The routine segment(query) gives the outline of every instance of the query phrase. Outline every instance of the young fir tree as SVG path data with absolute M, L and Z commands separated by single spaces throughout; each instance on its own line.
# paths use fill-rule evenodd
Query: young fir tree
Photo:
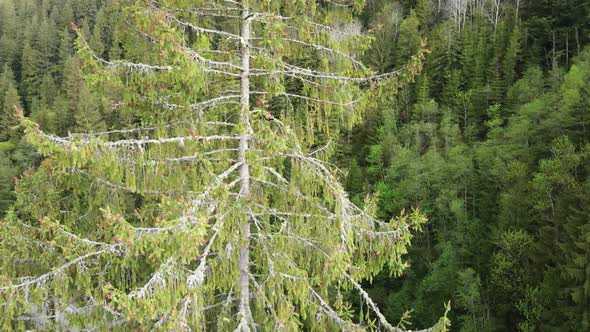
M 114 130 L 56 137 L 43 133 L 37 124 L 20 115 L 28 139 L 46 157 L 37 174 L 25 176 L 17 185 L 22 188 L 15 209 L 2 225 L 0 255 L 11 258 L 0 261 L 0 325 L 5 329 L 31 327 L 67 329 L 84 328 L 265 331 L 326 330 L 363 330 L 373 326 L 393 332 L 403 329 L 387 321 L 361 284 L 386 267 L 398 276 L 406 266 L 401 257 L 425 218 L 416 211 L 383 223 L 371 217 L 371 205 L 364 211 L 352 204 L 327 161 L 330 137 L 360 121 L 362 108 L 379 93 L 392 91 L 418 73 L 422 53 L 412 59 L 404 71 L 375 75 L 354 58 L 366 50 L 370 39 L 353 29 L 352 14 L 362 9 L 361 0 L 350 4 L 331 1 L 238 1 L 130 0 L 126 5 L 127 19 L 141 35 L 139 51 L 127 50 L 127 60 L 104 60 L 92 52 L 79 29 L 78 47 L 89 85 L 105 92 L 118 91 L 113 100 L 119 111 L 120 123 Z M 361 312 L 352 311 L 346 301 L 346 292 L 356 292 L 363 301 Z M 433 330 L 444 330 L 449 322 L 443 317 Z

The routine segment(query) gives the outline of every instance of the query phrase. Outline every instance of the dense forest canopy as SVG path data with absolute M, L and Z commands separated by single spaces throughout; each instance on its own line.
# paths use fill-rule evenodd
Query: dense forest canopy
M 425 51 L 426 57 L 412 83 L 381 88 L 343 86 L 340 93 L 314 90 L 312 83 L 296 78 L 254 83 L 260 89 L 278 85 L 293 94 L 303 91 L 341 103 L 349 96 L 369 90 L 361 105 L 362 120 L 341 117 L 336 109 L 324 118 L 304 117 L 304 102 L 289 106 L 287 98 L 251 98 L 255 108 L 266 109 L 271 120 L 290 122 L 305 148 L 316 149 L 331 141 L 325 157 L 342 171 L 336 173 L 352 202 L 382 220 L 393 220 L 417 207 L 428 219 L 402 259 L 408 264 L 400 276 L 372 271 L 362 284 L 388 322 L 401 322 L 400 328 L 427 328 L 435 325 L 444 313 L 444 304 L 451 301 L 451 331 L 582 331 L 590 329 L 590 111 L 590 2 L 583 0 L 367 0 L 363 8 L 358 0 L 348 14 L 341 14 L 343 1 L 316 1 L 321 9 L 320 24 L 334 23 L 340 33 L 372 35 L 370 42 L 342 43 L 339 50 L 354 53 L 365 66 L 380 74 L 403 68 L 411 57 Z M 65 176 L 66 167 L 56 162 L 58 152 L 41 152 L 26 138 L 15 114 L 18 107 L 48 135 L 68 138 L 73 133 L 100 133 L 139 124 L 176 120 L 171 112 L 151 117 L 156 107 L 130 95 L 149 92 L 151 98 L 176 93 L 168 103 L 198 103 L 185 95 L 202 87 L 185 83 L 188 78 L 177 78 L 178 87 L 163 86 L 164 78 L 144 78 L 121 72 L 104 77 L 93 71 L 89 51 L 104 61 L 126 60 L 159 64 L 163 56 L 173 62 L 181 59 L 155 50 L 141 30 L 148 23 L 131 15 L 120 5 L 153 1 L 42 0 L 0 0 L 0 215 L 4 216 L 0 239 L 0 288 L 6 278 L 48 272 L 60 251 L 48 255 L 46 248 L 53 235 L 40 221 L 62 220 L 72 232 L 90 237 L 109 228 L 86 220 L 114 220 L 120 212 L 133 226 L 163 207 L 136 188 L 130 193 L 111 193 L 80 174 Z M 281 51 L 300 67 L 354 73 L 357 67 L 331 63 L 318 54 L 294 49 Z M 353 320 L 371 322 L 377 319 L 353 287 L 324 296 L 350 304 L 349 313 Z M 46 323 L 61 314 L 31 310 L 5 325 L 17 329 Z M 134 273 L 113 288 L 132 288 L 154 272 L 155 262 L 128 269 Z M 226 52 L 233 46 L 220 39 L 208 40 L 191 38 L 191 46 Z M 226 17 L 202 17 L 206 27 L 240 30 Z M 64 237 L 53 240 L 70 256 L 88 249 L 63 245 Z M 227 83 L 211 82 L 203 91 L 220 92 Z M 102 172 L 101 160 L 85 164 L 87 171 Z M 394 256 L 403 252 L 398 247 L 385 245 L 383 250 Z M 155 1 L 187 8 L 191 1 Z M 171 215 L 183 209 L 179 204 L 168 202 Z M 220 113 L 208 121 L 236 120 Z M 165 185 L 182 188 L 181 177 Z M 314 184 L 303 189 L 328 193 Z M 296 20 L 299 29 L 309 29 L 309 24 Z M 278 8 L 292 2 L 270 1 Z M 121 171 L 117 179 L 128 179 L 131 175 Z M 307 328 L 302 318 L 295 329 Z M 56 298 L 67 290 L 53 289 Z M 43 255 L 43 264 L 30 264 Z M 291 172 L 288 162 L 280 171 Z M 111 312 L 113 325 L 119 316 Z M 162 151 L 159 158 L 172 158 Z M 68 324 L 83 324 L 70 318 Z M 262 61 L 255 65 L 270 66 Z

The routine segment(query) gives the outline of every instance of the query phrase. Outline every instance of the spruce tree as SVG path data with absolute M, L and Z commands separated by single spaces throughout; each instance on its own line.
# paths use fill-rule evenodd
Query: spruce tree
M 562 246 L 566 259 L 561 268 L 561 276 L 568 284 L 563 291 L 566 299 L 566 304 L 563 309 L 564 313 L 569 319 L 571 329 L 585 330 L 590 329 L 590 227 L 589 218 L 590 214 L 586 211 L 572 208 L 571 214 L 567 217 L 567 222 L 564 228 L 570 238 L 567 244 Z M 587 201 L 588 194 L 586 193 L 582 206 L 587 209 Z
M 14 137 L 16 132 L 14 127 L 18 125 L 18 122 L 14 115 L 16 108 L 20 107 L 20 97 L 16 88 L 16 83 L 11 69 L 5 64 L 4 71 L 0 76 L 0 141 L 6 141 Z
M 415 9 L 416 15 L 419 21 L 421 26 L 424 30 L 426 29 L 433 18 L 433 12 L 430 0 L 417 0 Z
M 0 325 L 5 329 L 32 327 L 66 329 L 80 328 L 267 331 L 323 330 L 362 330 L 374 327 L 390 331 L 403 330 L 387 321 L 361 284 L 386 267 L 397 276 L 405 267 L 402 257 L 412 237 L 411 230 L 419 230 L 425 219 L 418 211 L 383 222 L 372 217 L 372 203 L 363 211 L 350 201 L 329 164 L 330 138 L 361 120 L 362 110 L 372 96 L 391 91 L 416 76 L 423 53 L 418 53 L 403 71 L 376 75 L 354 58 L 366 51 L 369 39 L 356 29 L 351 16 L 362 9 L 361 2 L 271 1 L 233 1 L 125 0 L 126 11 L 148 52 L 128 51 L 126 60 L 104 60 L 90 49 L 81 30 L 72 25 L 79 35 L 77 42 L 87 82 L 98 91 L 112 92 L 122 120 L 113 130 L 56 137 L 42 132 L 38 125 L 19 113 L 27 138 L 46 158 L 37 172 L 19 180 L 18 213 L 10 213 L 1 227 L 0 254 L 11 259 L 1 262 L 0 289 Z M 364 303 L 360 312 L 352 312 L 344 295 L 350 291 L 357 293 Z M 444 330 L 449 322 L 443 317 L 433 329 Z M 416 50 L 414 44 L 403 51 Z
M 5 212 L 13 201 L 13 180 L 15 176 L 14 171 L 15 171 L 10 159 L 10 154 L 12 146 L 11 142 L 0 142 L 0 217 L 3 217 Z
M 40 57 L 39 53 L 36 49 L 32 47 L 30 41 L 25 41 L 21 62 L 22 70 L 20 79 L 22 83 L 21 86 L 21 93 L 24 98 L 25 104 L 30 108 L 34 100 L 38 98 L 39 94 L 39 90 L 43 73 L 42 71 Z
M 419 50 L 420 46 L 421 34 L 418 28 L 420 23 L 414 12 L 412 11 L 409 17 L 408 17 L 401 22 L 399 35 L 400 35 L 397 46 L 395 63 L 398 65 L 402 65 L 406 60 L 409 56 L 415 53 Z
M 504 92 L 508 90 L 513 84 L 515 80 L 516 74 L 516 67 L 520 50 L 521 37 L 521 33 L 518 25 L 515 25 L 509 37 L 506 53 L 503 60 L 502 68 L 503 76 Z

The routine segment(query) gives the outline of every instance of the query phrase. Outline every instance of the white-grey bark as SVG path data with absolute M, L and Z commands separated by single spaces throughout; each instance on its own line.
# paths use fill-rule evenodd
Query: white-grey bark
M 495 32 L 499 23 L 499 20 L 502 15 L 504 11 L 505 6 L 504 1 L 500 0 L 487 0 L 485 8 L 484 14 L 488 20 L 493 26 Z
M 250 37 L 251 19 L 248 6 L 247 1 L 243 1 L 241 29 L 241 100 L 240 123 L 243 127 L 239 147 L 239 156 L 238 160 L 241 164 L 240 173 L 240 197 L 247 198 L 250 194 L 250 178 L 249 165 L 246 159 L 246 155 L 249 148 L 249 140 L 251 132 L 251 128 L 249 116 L 250 108 L 250 47 L 249 43 Z M 249 272 L 250 219 L 248 214 L 242 222 L 241 229 L 241 242 L 239 256 L 239 276 L 240 298 L 239 311 L 238 315 L 240 320 L 237 330 L 245 331 L 249 331 L 252 324 L 252 319 L 250 305 Z
M 446 10 L 449 16 L 460 30 L 463 27 L 466 20 L 466 16 L 469 2 L 469 0 L 448 0 Z

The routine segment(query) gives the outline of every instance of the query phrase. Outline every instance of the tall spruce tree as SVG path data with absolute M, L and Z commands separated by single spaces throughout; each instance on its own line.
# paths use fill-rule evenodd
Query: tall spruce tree
M 387 266 L 397 276 L 405 267 L 402 257 L 412 237 L 411 230 L 419 230 L 425 218 L 417 211 L 383 222 L 372 218 L 371 203 L 365 211 L 357 208 L 348 198 L 328 162 L 330 137 L 360 121 L 363 107 L 377 94 L 394 90 L 419 72 L 422 53 L 412 59 L 404 71 L 375 75 L 354 58 L 367 49 L 369 39 L 358 31 L 352 17 L 362 9 L 362 0 L 349 3 L 330 1 L 237 1 L 125 0 L 127 19 L 141 35 L 144 53 L 128 49 L 126 60 L 104 60 L 92 52 L 79 29 L 78 45 L 88 83 L 99 91 L 119 91 L 112 100 L 121 113 L 121 125 L 110 131 L 53 136 L 41 132 L 37 124 L 20 115 L 28 139 L 47 158 L 37 173 L 25 176 L 19 183 L 18 214 L 11 212 L 1 227 L 0 254 L 11 259 L 0 261 L 0 326 L 7 328 L 144 328 L 184 330 L 363 330 L 374 326 L 390 331 L 403 330 L 387 321 L 361 284 Z M 363 305 L 358 313 L 350 309 L 344 295 L 351 290 L 360 295 Z M 433 330 L 444 330 L 449 322 L 443 317 Z

